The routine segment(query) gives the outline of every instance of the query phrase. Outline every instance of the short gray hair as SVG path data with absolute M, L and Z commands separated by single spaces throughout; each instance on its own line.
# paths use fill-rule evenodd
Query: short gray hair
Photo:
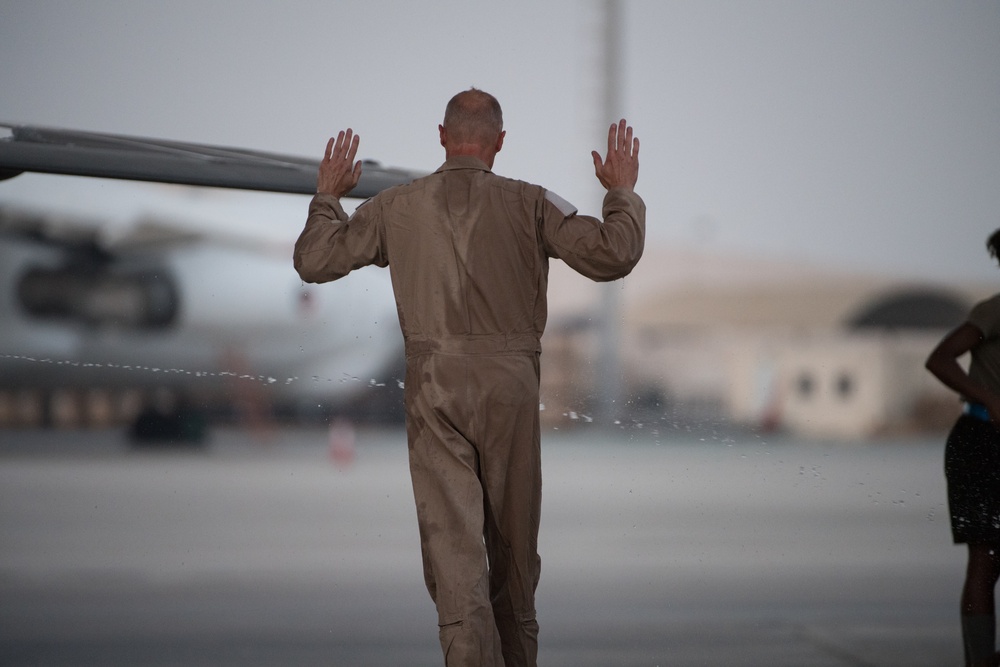
M 503 130 L 502 110 L 499 103 L 494 96 L 474 87 L 455 95 L 447 104 L 443 125 L 453 139 L 461 143 L 492 144 Z

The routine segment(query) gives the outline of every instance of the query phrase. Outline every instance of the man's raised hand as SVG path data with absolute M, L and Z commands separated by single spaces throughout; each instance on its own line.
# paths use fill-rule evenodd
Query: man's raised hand
M 331 194 L 339 198 L 346 195 L 357 186 L 362 172 L 361 161 L 355 161 L 356 154 L 359 146 L 359 136 L 354 134 L 352 129 L 348 128 L 346 132 L 341 130 L 335 140 L 332 136 L 328 142 L 323 160 L 321 161 L 317 180 L 317 193 Z
M 596 175 L 599 180 L 605 188 L 621 187 L 629 190 L 633 190 L 638 178 L 638 167 L 639 139 L 633 137 L 633 128 L 627 124 L 625 119 L 621 119 L 619 123 L 610 125 L 608 140 L 608 150 L 606 158 L 602 161 L 600 154 L 596 151 L 592 151 Z

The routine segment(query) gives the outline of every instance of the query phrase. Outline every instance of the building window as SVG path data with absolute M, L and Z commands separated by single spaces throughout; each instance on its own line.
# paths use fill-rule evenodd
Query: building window
M 815 382 L 811 373 L 807 371 L 803 371 L 799 376 L 796 383 L 796 388 L 798 396 L 803 399 L 807 399 L 811 397 L 815 388 Z
M 849 373 L 843 372 L 839 374 L 836 380 L 835 388 L 837 396 L 843 400 L 847 400 L 853 395 L 855 387 L 854 377 Z

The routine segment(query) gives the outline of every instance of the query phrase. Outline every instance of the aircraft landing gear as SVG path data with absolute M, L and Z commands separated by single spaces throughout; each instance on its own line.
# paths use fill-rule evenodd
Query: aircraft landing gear
M 129 431 L 130 439 L 134 445 L 169 444 L 203 445 L 207 440 L 208 426 L 205 414 L 175 396 L 166 389 L 157 392 L 153 399 L 136 417 Z

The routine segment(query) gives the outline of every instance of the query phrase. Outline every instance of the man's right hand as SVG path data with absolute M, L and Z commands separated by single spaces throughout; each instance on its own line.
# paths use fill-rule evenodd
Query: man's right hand
M 359 136 L 353 134 L 353 130 L 349 128 L 345 131 L 340 131 L 335 140 L 332 136 L 328 141 L 324 158 L 320 164 L 317 182 L 317 193 L 326 194 L 331 194 L 339 198 L 346 195 L 357 186 L 362 170 L 361 161 L 354 162 L 359 144 Z
M 608 189 L 619 187 L 632 191 L 637 181 L 638 175 L 638 167 L 639 139 L 633 137 L 633 128 L 627 124 L 625 119 L 621 119 L 619 123 L 610 125 L 608 140 L 608 150 L 606 158 L 602 161 L 600 155 L 597 151 L 592 151 L 596 175 L 604 187 Z

